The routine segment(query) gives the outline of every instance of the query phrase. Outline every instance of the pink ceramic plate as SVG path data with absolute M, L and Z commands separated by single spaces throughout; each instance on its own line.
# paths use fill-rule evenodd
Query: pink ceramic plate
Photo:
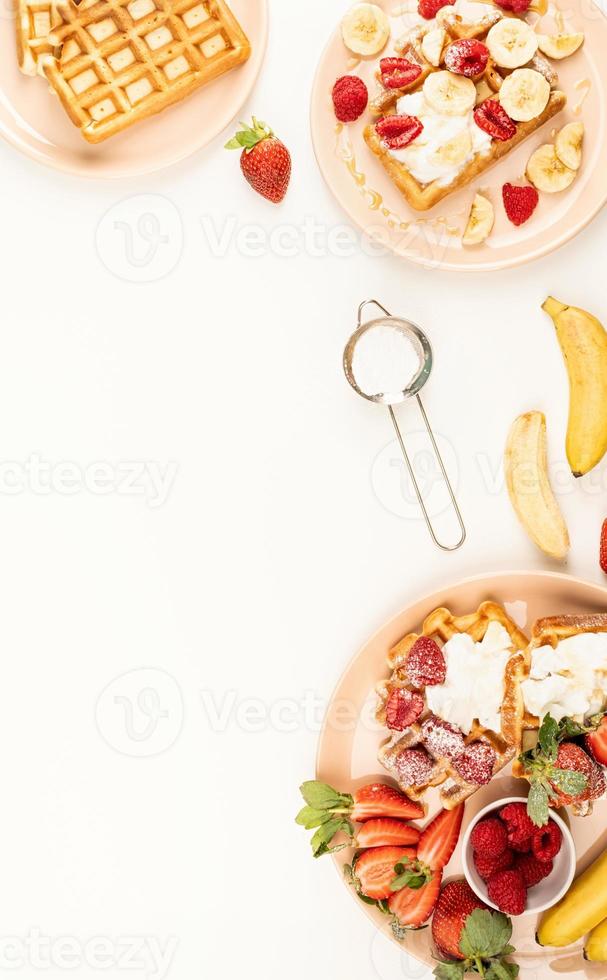
M 343 44 L 339 30 L 334 34 L 321 58 L 313 90 L 311 106 L 312 135 L 318 163 L 330 189 L 356 226 L 381 245 L 421 265 L 449 270 L 493 270 L 514 266 L 549 253 L 572 238 L 595 216 L 607 199 L 607 69 L 605 59 L 607 48 L 607 20 L 591 0 L 572 0 L 560 12 L 551 0 L 549 11 L 541 20 L 540 30 L 551 35 L 561 29 L 585 32 L 585 45 L 573 56 L 558 63 L 560 84 L 570 100 L 567 109 L 469 186 L 449 196 L 427 213 L 412 210 L 363 141 L 362 130 L 371 117 L 367 114 L 355 124 L 337 126 L 330 95 L 335 79 L 350 72 L 363 76 L 372 94 L 379 88 L 374 76 L 377 59 L 362 64 L 353 59 Z M 538 210 L 524 226 L 517 228 L 506 219 L 500 193 L 504 183 L 521 179 L 532 151 L 551 138 L 551 133 L 569 121 L 580 119 L 587 128 L 584 160 L 576 181 L 565 193 L 542 194 Z M 497 222 L 488 240 L 480 246 L 463 248 L 461 241 L 475 190 L 482 190 L 493 200 Z M 418 1 L 376 0 L 391 16 L 394 39 L 406 33 Z
M 388 778 L 377 761 L 377 749 L 385 735 L 373 720 L 375 684 L 387 674 L 385 658 L 388 651 L 407 632 L 417 629 L 432 609 L 445 605 L 459 615 L 475 610 L 482 601 L 492 599 L 504 604 L 511 617 L 527 632 L 536 619 L 544 615 L 607 611 L 607 589 L 560 574 L 537 572 L 514 572 L 471 579 L 447 588 L 414 603 L 393 619 L 371 638 L 347 668 L 331 700 L 320 741 L 317 764 L 317 778 L 347 792 L 378 778 Z M 605 969 L 583 960 L 581 942 L 566 949 L 543 949 L 535 943 L 536 917 L 529 915 L 514 920 L 514 943 L 522 980 L 554 980 L 558 976 L 599 979 L 605 976 Z M 569 819 L 576 847 L 579 873 L 607 847 L 607 801 L 599 801 L 590 817 Z M 523 784 L 506 770 L 485 787 L 478 790 L 467 802 L 460 843 L 447 869 L 447 878 L 462 876 L 461 843 L 466 827 L 474 815 L 491 801 L 521 794 Z M 405 951 L 430 967 L 434 965 L 430 929 L 409 933 L 404 946 Z M 391 931 L 384 915 L 361 901 L 349 890 L 362 911 L 391 937 Z M 337 854 L 336 863 L 340 871 L 350 856 L 348 851 Z M 430 813 L 438 808 L 430 803 Z
M 43 79 L 25 77 L 17 67 L 13 21 L 5 14 L 0 29 L 0 134 L 15 147 L 34 159 L 57 169 L 84 176 L 110 178 L 136 176 L 160 170 L 184 159 L 205 146 L 227 127 L 250 95 L 261 68 L 266 48 L 268 23 L 267 0 L 232 0 L 232 7 L 251 41 L 252 55 L 247 63 L 213 82 L 184 101 L 98 145 L 89 145 L 69 120 L 56 97 L 51 94 Z

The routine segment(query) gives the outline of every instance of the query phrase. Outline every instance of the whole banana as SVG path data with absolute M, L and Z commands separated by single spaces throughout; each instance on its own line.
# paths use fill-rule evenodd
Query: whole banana
M 596 318 L 584 310 L 566 305 L 549 296 L 542 307 L 553 319 L 558 339 L 564 356 L 569 377 L 570 389 L 569 419 L 566 445 L 567 457 L 574 476 L 579 477 L 587 473 L 599 463 L 607 451 L 607 332 Z
M 543 916 L 537 934 L 537 940 L 540 945 L 562 947 L 572 944 L 599 925 L 607 916 L 607 851 L 605 851 L 574 883 L 564 898 Z
M 592 930 L 587 938 L 584 948 L 584 958 L 589 961 L 594 962 L 607 962 L 607 918 Z

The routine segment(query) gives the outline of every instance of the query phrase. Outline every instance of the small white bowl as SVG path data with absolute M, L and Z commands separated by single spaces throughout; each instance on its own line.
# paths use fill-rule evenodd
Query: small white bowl
M 554 861 L 553 871 L 550 875 L 527 892 L 527 906 L 523 915 L 536 915 L 555 905 L 568 891 L 574 879 L 576 868 L 576 855 L 574 841 L 568 826 L 558 814 L 551 810 L 550 817 L 558 826 L 562 834 L 562 846 Z M 526 805 L 527 801 L 526 797 L 509 797 L 491 803 L 479 812 L 472 820 L 465 833 L 462 846 L 462 859 L 464 872 L 466 879 L 477 896 L 491 908 L 498 910 L 496 905 L 489 900 L 486 884 L 477 872 L 474 862 L 473 850 L 470 841 L 472 832 L 479 821 L 493 814 L 497 815 L 500 809 L 510 803 L 521 802 Z

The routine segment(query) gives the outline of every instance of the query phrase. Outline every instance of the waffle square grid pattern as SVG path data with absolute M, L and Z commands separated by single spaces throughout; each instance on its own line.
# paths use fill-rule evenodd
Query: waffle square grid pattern
M 52 30 L 49 39 L 56 55 L 42 55 L 41 62 L 43 71 L 73 122 L 89 142 L 96 143 L 184 98 L 192 92 L 245 61 L 251 52 L 248 40 L 235 18 L 223 0 L 84 0 L 77 6 L 69 0 L 59 6 L 63 24 Z

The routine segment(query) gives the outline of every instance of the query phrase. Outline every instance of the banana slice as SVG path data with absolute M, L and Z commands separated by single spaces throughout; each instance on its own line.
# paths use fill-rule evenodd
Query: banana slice
M 583 122 L 571 122 L 561 129 L 556 137 L 555 144 L 556 153 L 560 161 L 567 167 L 572 170 L 578 170 L 582 161 L 582 152 L 585 128 Z
M 442 114 L 451 116 L 464 115 L 474 107 L 476 99 L 476 88 L 472 80 L 463 76 L 455 75 L 448 71 L 439 71 L 429 75 L 424 84 L 423 91 L 425 98 L 432 108 Z
M 538 117 L 543 112 L 547 105 L 550 97 L 550 85 L 543 75 L 534 70 L 522 68 L 516 70 L 506 77 L 500 89 L 498 97 L 501 104 L 507 113 L 514 121 L 521 122 L 529 121 Z
M 550 58 L 560 60 L 568 57 L 576 52 L 581 46 L 584 41 L 584 33 L 563 34 L 547 35 L 542 34 L 538 35 L 539 49 Z
M 538 48 L 538 37 L 526 22 L 515 18 L 504 18 L 492 27 L 487 36 L 486 43 L 491 56 L 498 66 L 510 69 L 518 68 L 528 63 L 534 56 Z
M 472 152 L 472 138 L 467 128 L 438 147 L 433 155 L 439 163 L 448 165 L 450 167 L 458 167 L 465 162 Z
M 577 172 L 568 168 L 559 160 L 554 144 L 545 144 L 537 149 L 532 155 L 527 165 L 527 176 L 531 183 L 540 191 L 550 193 L 558 193 L 569 187 L 575 178 Z
M 437 67 L 440 65 L 441 57 L 446 39 L 446 33 L 443 28 L 439 27 L 428 32 L 423 38 L 421 47 L 423 56 L 432 66 Z
M 360 56 L 372 56 L 378 54 L 385 46 L 390 36 L 390 25 L 388 17 L 377 5 L 369 3 L 358 3 L 347 12 L 342 21 L 341 27 L 343 41 L 350 51 Z
M 491 232 L 493 227 L 495 218 L 494 209 L 492 203 L 482 195 L 477 193 L 473 201 L 469 218 L 462 240 L 464 245 L 473 245 L 480 244 L 485 241 Z

